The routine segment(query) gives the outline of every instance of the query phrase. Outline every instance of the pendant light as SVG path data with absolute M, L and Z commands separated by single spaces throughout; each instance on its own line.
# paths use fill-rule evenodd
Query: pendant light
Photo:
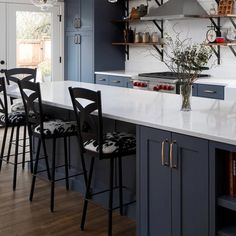
M 31 1 L 36 7 L 40 7 L 42 11 L 45 11 L 54 6 L 57 2 L 57 0 L 31 0 Z

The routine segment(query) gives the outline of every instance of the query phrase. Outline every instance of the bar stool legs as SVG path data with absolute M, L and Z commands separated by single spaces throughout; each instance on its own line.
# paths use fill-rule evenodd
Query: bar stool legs
M 23 148 L 22 163 L 22 169 L 26 168 L 25 167 L 25 155 L 26 151 L 25 153 L 26 145 L 26 125 L 24 125 L 23 141 Z
M 80 227 L 83 232 L 84 228 L 86 217 L 87 212 L 88 200 L 90 196 L 90 190 L 92 177 L 94 164 L 95 158 L 93 157 L 92 156 L 91 160 L 89 172 L 89 175 L 86 188 L 86 192 L 84 202 L 82 217 L 81 223 Z
M 4 134 L 3 139 L 1 151 L 0 165 L 0 169 L 1 171 L 2 163 L 2 159 L 4 155 L 5 146 L 6 142 L 7 133 L 8 129 L 7 125 L 4 130 Z
M 122 166 L 122 159 L 119 155 L 118 159 L 118 163 L 119 175 L 119 199 L 120 203 L 119 201 L 120 205 L 120 215 L 123 216 L 123 183 L 122 179 L 123 175 Z
M 108 218 L 108 236 L 111 236 L 112 234 L 112 219 L 113 203 L 113 185 L 114 169 L 114 158 L 111 158 L 110 161 L 110 178 L 109 182 L 110 180 L 109 186 L 110 184 L 109 195 L 109 201 Z
M 19 140 L 19 134 L 20 126 L 17 126 L 16 131 L 16 138 L 15 153 L 14 167 L 13 182 L 13 189 L 15 192 L 16 187 L 17 171 L 18 156 Z
M 30 196 L 29 200 L 32 202 L 33 198 L 34 191 L 36 178 L 37 171 L 38 167 L 38 163 L 40 154 L 41 140 L 40 138 L 38 141 L 38 145 L 36 155 L 35 163 L 33 171 L 33 175 L 31 187 Z
M 33 176 L 30 194 L 29 200 L 32 202 L 34 193 L 36 178 L 36 176 L 38 172 L 38 165 L 40 154 L 41 142 L 42 144 L 45 157 L 46 169 L 48 176 L 49 181 L 50 179 L 51 185 L 50 205 L 50 209 L 52 213 L 54 211 L 54 207 L 55 187 L 55 182 L 57 181 L 55 177 L 56 171 L 56 144 L 57 138 L 53 137 L 55 138 L 52 138 L 52 155 L 51 174 L 46 149 L 45 139 L 41 138 L 39 138 L 34 168 L 33 172 Z M 66 137 L 63 137 L 64 143 L 64 147 L 65 161 L 64 166 L 65 164 L 65 175 L 66 185 L 66 189 L 69 190 L 69 180 L 68 161 L 68 155 L 67 142 Z
M 13 126 L 11 129 L 10 141 L 9 144 L 7 158 L 7 163 L 9 163 L 9 162 L 11 151 L 12 144 L 14 132 L 15 127 Z

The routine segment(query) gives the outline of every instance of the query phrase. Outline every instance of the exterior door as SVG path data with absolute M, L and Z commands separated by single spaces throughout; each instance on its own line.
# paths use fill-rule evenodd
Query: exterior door
M 44 82 L 45 81 L 51 81 L 62 80 L 63 70 L 62 56 L 63 52 L 62 47 L 61 26 L 60 7 L 58 6 L 51 8 L 47 11 L 41 11 L 41 9 L 30 4 L 7 4 L 6 8 L 7 10 L 7 53 L 7 68 L 24 67 L 38 68 L 38 73 L 37 80 Z
M 2 34 L 1 33 L 0 42 L 0 70 L 5 69 L 6 69 L 6 4 L 4 3 L 0 3 L 0 30 Z M 0 76 L 2 76 L 2 74 L 0 71 Z

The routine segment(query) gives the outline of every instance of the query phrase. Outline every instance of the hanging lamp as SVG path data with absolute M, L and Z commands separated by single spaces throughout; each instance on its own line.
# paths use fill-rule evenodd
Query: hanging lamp
M 42 11 L 45 11 L 54 6 L 57 2 L 57 0 L 31 0 L 32 3 L 37 7 L 41 8 Z

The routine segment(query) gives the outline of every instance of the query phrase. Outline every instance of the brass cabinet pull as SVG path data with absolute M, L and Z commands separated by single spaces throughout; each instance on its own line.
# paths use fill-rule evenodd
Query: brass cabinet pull
M 172 141 L 170 145 L 170 168 L 174 168 L 177 169 L 177 163 L 174 163 L 173 158 L 173 146 L 176 142 L 177 141 Z
M 167 138 L 166 140 L 161 143 L 162 148 L 161 149 L 161 160 L 162 166 L 169 166 L 169 163 L 167 162 L 165 162 L 165 142 L 168 142 Z
M 216 92 L 217 91 L 210 90 L 205 90 L 203 91 L 204 93 L 215 94 Z
M 112 83 L 120 83 L 122 81 L 117 80 L 113 80 Z
M 161 145 L 162 145 L 161 152 L 161 158 L 162 166 L 166 165 L 165 164 L 164 155 L 164 151 L 165 141 L 163 141 Z

